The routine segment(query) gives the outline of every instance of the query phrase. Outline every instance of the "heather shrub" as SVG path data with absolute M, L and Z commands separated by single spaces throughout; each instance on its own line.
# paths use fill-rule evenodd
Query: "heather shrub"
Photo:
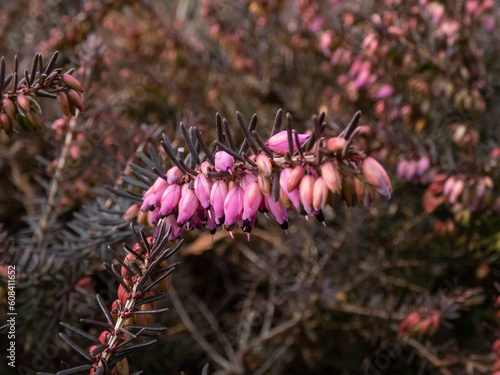
M 500 9 L 495 1 L 261 1 L 105 1 L 42 1 L 8 4 L 0 13 L 0 160 L 2 200 L 0 206 L 0 289 L 3 336 L 15 332 L 15 367 L 0 361 L 2 373 L 121 374 L 151 373 L 282 374 L 477 374 L 500 373 L 498 231 L 500 200 L 498 193 L 500 149 L 498 138 Z M 15 325 L 7 321 L 15 310 Z

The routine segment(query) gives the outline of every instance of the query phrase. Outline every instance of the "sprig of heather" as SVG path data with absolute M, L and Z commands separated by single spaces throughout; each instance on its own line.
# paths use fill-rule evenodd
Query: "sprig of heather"
M 146 237 L 142 230 L 137 233 L 131 225 L 138 242 L 132 248 L 124 244 L 123 248 L 127 254 L 124 260 L 110 248 L 110 250 L 121 266 L 121 272 L 118 274 L 113 264 L 103 264 L 107 270 L 119 284 L 117 294 L 118 298 L 113 302 L 111 310 L 107 308 L 102 298 L 97 294 L 97 301 L 106 319 L 106 323 L 82 318 L 82 322 L 95 326 L 102 330 L 100 336 L 96 337 L 61 321 L 61 325 L 69 331 L 87 339 L 93 343 L 89 350 L 84 349 L 65 333 L 60 333 L 61 338 L 91 364 L 71 368 L 67 367 L 57 374 L 67 375 L 88 370 L 90 375 L 98 375 L 113 374 L 128 375 L 128 367 L 127 356 L 139 348 L 148 346 L 156 342 L 156 337 L 167 328 L 151 326 L 153 314 L 165 312 L 167 308 L 156 308 L 156 302 L 164 298 L 170 287 L 169 275 L 173 272 L 178 263 L 168 265 L 168 259 L 177 252 L 182 244 L 182 240 L 172 249 L 166 247 L 171 231 L 171 226 L 167 229 L 165 221 L 161 220 L 155 237 Z
M 193 126 L 189 130 L 182 122 L 180 125 L 189 153 L 185 158 L 183 148 L 175 149 L 165 133 L 161 144 L 174 165 L 165 174 L 154 168 L 157 178 L 142 197 L 142 203 L 131 206 L 124 216 L 129 219 L 137 216 L 139 222 L 155 225 L 161 217 L 172 227 L 171 239 L 180 237 L 186 229 L 208 228 L 213 235 L 218 227 L 223 227 L 231 233 L 236 224 L 249 235 L 255 224 L 256 215 L 259 211 L 274 218 L 286 232 L 288 225 L 288 211 L 296 211 L 305 217 L 314 216 L 324 224 L 323 208 L 328 205 L 336 209 L 343 200 L 350 207 L 362 204 L 369 206 L 377 193 L 389 199 L 392 192 L 391 182 L 385 170 L 374 158 L 367 156 L 352 143 L 359 132 L 360 111 L 356 113 L 347 128 L 338 136 L 324 136 L 325 130 L 328 126 L 324 113 L 313 117 L 314 129 L 310 134 L 300 134 L 293 129 L 291 114 L 286 115 L 286 130 L 282 130 L 283 114 L 280 109 L 276 115 L 271 135 L 265 143 L 256 131 L 257 119 L 255 114 L 247 125 L 241 114 L 237 112 L 238 123 L 244 135 L 244 142 L 236 148 L 227 120 L 216 114 L 217 139 L 209 149 L 198 128 Z
M 84 90 L 79 81 L 72 76 L 73 68 L 62 75 L 61 68 L 54 68 L 59 52 L 55 52 L 45 67 L 40 53 L 35 53 L 30 72 L 26 69 L 21 75 L 19 71 L 17 54 L 14 59 L 14 68 L 12 73 L 6 76 L 6 65 L 4 56 L 0 60 L 0 129 L 10 136 L 14 130 L 12 122 L 17 122 L 22 129 L 31 133 L 43 127 L 42 110 L 35 97 L 45 97 L 56 99 L 61 110 L 65 116 L 75 116 L 76 110 L 83 111 L 83 101 L 82 97 Z

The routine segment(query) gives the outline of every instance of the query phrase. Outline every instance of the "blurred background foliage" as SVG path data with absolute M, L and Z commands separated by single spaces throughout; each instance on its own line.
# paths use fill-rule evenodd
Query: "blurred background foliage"
M 395 192 L 389 201 L 376 200 L 372 206 L 326 211 L 326 227 L 298 216 L 291 217 L 288 235 L 261 216 L 249 242 L 241 232 L 232 239 L 225 233 L 189 232 L 180 257 L 182 264 L 172 277 L 171 312 L 157 318 L 170 328 L 155 347 L 129 358 L 130 369 L 148 374 L 197 374 L 208 361 L 213 373 L 224 374 L 484 374 L 500 371 L 498 331 L 499 226 L 500 36 L 500 6 L 492 0 L 429 1 L 367 0 L 335 1 L 281 0 L 233 1 L 21 0 L 2 3 L 0 10 L 0 54 L 6 57 L 8 71 L 16 53 L 23 70 L 37 51 L 46 59 L 59 50 L 58 68 L 75 67 L 75 75 L 85 87 L 85 111 L 72 122 L 62 119 L 54 100 L 39 100 L 44 112 L 44 128 L 31 136 L 20 130 L 10 138 L 0 133 L 0 203 L 1 240 L 5 253 L 20 263 L 17 284 L 19 374 L 55 370 L 61 358 L 74 365 L 80 360 L 57 339 L 60 319 L 79 325 L 78 318 L 97 315 L 93 294 L 117 288 L 103 273 L 102 261 L 111 259 L 104 246 L 126 240 L 130 233 L 121 215 L 131 203 L 104 191 L 105 184 L 120 189 L 130 161 L 146 167 L 135 151 L 149 152 L 149 141 L 169 164 L 159 145 L 162 131 L 179 147 L 179 121 L 200 127 L 208 140 L 215 137 L 214 115 L 217 111 L 235 125 L 237 109 L 248 119 L 257 112 L 260 130 L 270 129 L 277 109 L 291 113 L 299 130 L 312 129 L 311 115 L 325 110 L 329 124 L 340 133 L 356 110 L 362 110 L 360 143 L 389 171 Z M 6 300 L 6 286 L 0 288 L 0 298 Z

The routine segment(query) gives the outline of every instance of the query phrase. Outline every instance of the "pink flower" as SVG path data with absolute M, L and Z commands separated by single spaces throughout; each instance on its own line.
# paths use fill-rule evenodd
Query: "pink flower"
M 215 168 L 220 171 L 226 171 L 232 173 L 234 167 L 235 161 L 233 157 L 228 153 L 224 151 L 218 151 L 215 155 Z
M 246 190 L 247 186 L 252 183 L 252 182 L 257 181 L 257 177 L 254 174 L 250 173 L 246 173 L 242 178 L 240 184 L 241 188 L 245 190 Z
M 207 209 L 210 205 L 210 196 L 212 187 L 212 183 L 206 176 L 202 174 L 198 174 L 194 181 L 194 189 L 197 196 L 203 208 Z
M 263 198 L 263 196 L 257 181 L 253 181 L 246 187 L 244 191 L 243 206 L 243 210 L 242 219 L 251 222 L 254 220 L 259 208 Z
M 275 152 L 284 152 L 289 151 L 288 138 L 288 131 L 281 131 L 268 139 L 267 145 L 269 149 Z M 298 134 L 299 144 L 302 146 L 307 139 L 308 139 L 309 135 L 305 134 Z M 297 151 L 297 147 L 295 143 L 295 138 L 293 143 L 294 151 Z
M 188 184 L 185 184 L 182 189 L 181 196 L 178 207 L 178 215 L 177 222 L 182 225 L 188 222 L 196 211 L 198 207 L 199 202 L 193 189 L 189 189 Z
M 293 190 L 290 192 L 287 187 L 289 177 L 293 170 L 290 168 L 286 168 L 284 169 L 283 169 L 280 175 L 280 186 L 281 190 L 286 198 L 290 201 L 291 201 L 295 208 L 299 208 L 298 207 L 299 192 L 298 189 Z M 286 203 L 287 208 L 289 204 L 290 203 Z
M 241 215 L 243 211 L 243 198 L 244 194 L 243 190 L 238 186 L 231 188 L 228 193 L 224 202 L 224 206 L 225 224 L 229 226 L 234 224 L 239 219 L 241 219 Z
M 394 87 L 391 85 L 385 84 L 387 85 L 382 85 L 378 90 L 376 94 L 376 98 L 379 99 L 385 99 L 393 95 L 394 91 Z
M 274 202 L 271 194 L 267 194 L 264 198 L 267 209 L 270 211 L 284 231 L 288 228 L 288 216 L 287 211 L 285 207 L 280 200 Z
M 364 175 L 370 183 L 376 187 L 378 192 L 385 197 L 390 198 L 392 191 L 392 186 L 389 178 L 385 170 L 375 159 L 371 157 L 367 157 L 364 161 L 362 165 L 362 170 Z
M 315 178 L 311 175 L 305 175 L 301 181 L 299 187 L 300 201 L 304 207 L 305 211 L 309 214 L 312 214 L 313 210 L 313 200 L 314 188 Z
M 160 205 L 162 195 L 169 184 L 163 179 L 159 177 L 157 179 L 150 189 L 149 188 L 143 197 L 143 203 L 140 210 L 146 211 L 152 208 L 152 207 L 156 207 Z
M 212 186 L 210 198 L 210 202 L 214 212 L 216 218 L 221 220 L 224 216 L 224 204 L 226 197 L 228 193 L 228 188 L 226 182 L 222 180 L 217 180 Z
M 177 206 L 179 202 L 181 195 L 181 188 L 178 184 L 174 184 L 169 186 L 165 191 L 161 199 L 161 205 L 160 212 L 163 216 L 167 216 L 171 214 Z

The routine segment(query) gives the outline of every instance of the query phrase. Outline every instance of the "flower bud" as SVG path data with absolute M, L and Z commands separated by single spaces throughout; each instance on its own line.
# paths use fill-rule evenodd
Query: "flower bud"
M 133 318 L 137 325 L 148 326 L 151 324 L 152 320 L 153 319 L 152 314 L 135 314 Z M 148 311 L 152 309 L 153 308 L 150 303 L 146 303 L 139 306 L 139 311 Z
M 80 93 L 84 93 L 85 91 L 79 81 L 75 78 L 69 74 L 63 74 L 61 78 L 62 82 L 72 89 L 75 90 Z
M 208 172 L 212 170 L 213 167 L 212 166 L 209 161 L 205 161 L 201 163 L 200 168 L 201 172 L 207 177 L 208 177 Z
M 331 191 L 335 193 L 340 191 L 342 187 L 342 180 L 338 168 L 331 162 L 326 162 L 321 165 L 321 172 L 325 182 L 327 186 Z
M 302 179 L 299 187 L 300 201 L 304 207 L 305 211 L 309 214 L 312 214 L 313 208 L 313 199 L 315 179 L 312 175 L 305 175 Z
M 301 182 L 304 176 L 306 171 L 305 170 L 302 166 L 298 165 L 293 169 L 288 178 L 287 184 L 287 188 L 288 192 L 290 192 L 297 188 Z
M 128 293 L 127 292 L 121 284 L 118 286 L 117 295 L 119 298 L 122 305 L 126 305 L 125 304 L 127 300 Z
M 269 149 L 275 152 L 285 152 L 289 151 L 288 136 L 288 131 L 281 131 L 268 139 L 267 146 Z M 308 139 L 309 135 L 305 134 L 298 134 L 299 144 L 302 146 L 307 139 Z M 295 137 L 293 141 L 294 152 L 297 151 L 297 146 L 295 142 Z
M 102 343 L 107 343 L 109 339 L 110 335 L 110 332 L 108 331 L 104 331 L 100 334 L 99 339 L 99 341 Z
M 6 114 L 4 113 L 0 113 L 0 129 L 2 129 L 2 127 L 6 134 L 10 136 L 12 133 L 12 121 L 10 117 Z
M 67 96 L 68 97 L 70 104 L 71 104 L 75 107 L 81 112 L 83 112 L 84 107 L 83 104 L 83 100 L 80 94 L 79 94 L 75 91 L 70 89 L 69 91 L 68 89 Z
M 228 153 L 224 151 L 219 151 L 215 154 L 214 158 L 215 160 L 215 168 L 219 171 L 226 171 L 230 173 L 232 173 L 234 167 L 235 161 L 233 157 Z
M 261 174 L 258 174 L 257 179 L 259 186 L 264 196 L 270 193 L 272 188 L 272 186 L 270 178 L 266 177 Z
M 29 112 L 31 107 L 30 103 L 27 97 L 23 94 L 18 94 L 16 99 L 18 104 L 24 111 Z
M 319 211 L 323 209 L 326 204 L 328 196 L 328 188 L 323 178 L 319 177 L 320 178 L 317 178 L 314 184 L 313 197 L 313 206 L 314 210 Z
M 184 175 L 176 165 L 168 170 L 166 175 L 167 179 L 167 182 L 170 184 L 174 184 L 178 182 L 181 178 Z
M 362 170 L 363 174 L 369 182 L 377 188 L 378 193 L 388 198 L 390 198 L 392 191 L 392 186 L 389 178 L 385 170 L 375 159 L 371 157 L 367 157 L 362 164 Z
M 27 117 L 32 124 L 37 128 L 42 128 L 40 127 L 44 124 L 43 123 L 40 113 L 34 111 L 30 111 L 28 112 L 27 113 Z
M 130 221 L 135 217 L 136 217 L 138 213 L 140 208 L 138 204 L 133 204 L 125 211 L 124 216 L 125 220 Z
M 256 156 L 256 161 L 259 172 L 266 177 L 271 177 L 272 173 L 273 173 L 272 169 L 272 165 L 270 160 L 268 156 L 264 154 L 260 154 Z
M 346 139 L 339 137 L 333 137 L 328 139 L 327 144 L 327 149 L 332 152 L 337 152 L 342 150 L 347 142 Z
M 70 111 L 70 105 L 68 97 L 66 93 L 61 91 L 57 95 L 57 102 L 62 113 L 66 116 L 70 116 L 71 112 Z
M 14 104 L 10 99 L 6 98 L 2 100 L 2 104 L 5 112 L 11 119 L 14 119 L 15 117 L 16 109 Z

